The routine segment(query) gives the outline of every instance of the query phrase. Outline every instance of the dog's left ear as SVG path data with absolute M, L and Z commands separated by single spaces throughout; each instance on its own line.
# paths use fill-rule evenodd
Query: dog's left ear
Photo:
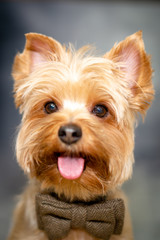
M 128 37 L 117 45 L 112 48 L 110 52 L 106 53 L 104 57 L 109 59 L 116 63 L 117 68 L 121 71 L 123 78 L 123 84 L 126 83 L 126 87 L 130 90 L 130 94 L 129 98 L 130 108 L 135 112 L 139 112 L 143 115 L 145 114 L 147 109 L 148 109 L 153 98 L 154 91 L 151 79 L 152 77 L 152 71 L 150 57 L 146 54 L 142 37 L 142 31 L 140 31 Z

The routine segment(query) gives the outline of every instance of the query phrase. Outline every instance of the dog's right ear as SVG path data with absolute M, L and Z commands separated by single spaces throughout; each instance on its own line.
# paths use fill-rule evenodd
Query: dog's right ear
M 19 52 L 16 56 L 14 61 L 12 74 L 14 79 L 17 80 L 21 79 L 28 76 L 39 64 L 49 61 L 56 61 L 60 59 L 61 51 L 62 51 L 62 47 L 60 43 L 50 37 L 45 36 L 45 35 L 34 33 L 29 33 L 25 35 L 26 37 L 26 42 L 25 47 L 23 53 L 19 54 Z
M 12 75 L 15 81 L 14 92 L 16 93 L 21 84 L 24 83 L 23 80 L 25 81 L 29 74 L 33 72 L 36 68 L 46 62 L 51 61 L 60 61 L 60 58 L 63 51 L 63 48 L 61 44 L 55 40 L 51 38 L 41 34 L 33 33 L 29 33 L 25 35 L 26 37 L 26 42 L 24 50 L 21 54 L 19 53 L 16 55 L 13 66 Z M 18 108 L 21 104 L 21 100 L 15 96 L 16 105 Z

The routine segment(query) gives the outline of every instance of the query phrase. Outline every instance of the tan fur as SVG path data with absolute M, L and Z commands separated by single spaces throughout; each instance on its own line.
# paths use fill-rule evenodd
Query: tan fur
M 134 128 L 137 114 L 140 113 L 144 116 L 152 100 L 154 92 L 151 80 L 152 72 L 149 58 L 145 51 L 141 31 L 128 37 L 123 41 L 113 47 L 110 52 L 106 53 L 103 57 L 96 57 L 91 55 L 90 51 L 90 47 L 86 46 L 76 52 L 71 45 L 68 49 L 53 39 L 40 34 L 32 33 L 26 35 L 26 45 L 23 53 L 16 56 L 13 68 L 13 76 L 15 80 L 14 90 L 16 106 L 20 108 L 20 113 L 22 113 L 22 121 L 17 139 L 16 150 L 18 162 L 30 179 L 28 186 L 20 199 L 15 212 L 13 227 L 10 235 L 9 240 L 38 240 L 47 240 L 45 234 L 38 230 L 36 219 L 34 198 L 36 193 L 42 190 L 56 192 L 59 196 L 63 195 L 67 199 L 71 201 L 75 199 L 84 200 L 92 200 L 98 196 L 109 194 L 107 195 L 112 199 L 118 197 L 123 198 L 126 204 L 126 209 L 125 222 L 122 234 L 118 236 L 112 236 L 110 240 L 129 240 L 133 239 L 126 200 L 122 193 L 117 187 L 119 186 L 131 176 L 132 172 L 134 141 Z M 54 154 L 57 152 L 64 152 L 69 155 L 72 154 L 84 154 L 87 160 L 86 167 L 81 177 L 73 181 L 63 178 L 60 174 L 57 167 L 57 160 Z M 83 133 L 82 139 L 75 144 L 67 146 L 60 141 L 58 137 L 58 131 L 61 126 L 71 122 L 81 126 Z M 83 231 L 77 230 L 72 230 L 65 240 L 92 240 L 95 239 Z M 109 113 L 107 117 L 103 118 L 98 118 L 92 114 L 92 109 L 97 104 L 103 104 L 109 109 Z M 49 101 L 54 101 L 58 107 L 59 111 L 49 115 L 44 112 L 44 104 Z

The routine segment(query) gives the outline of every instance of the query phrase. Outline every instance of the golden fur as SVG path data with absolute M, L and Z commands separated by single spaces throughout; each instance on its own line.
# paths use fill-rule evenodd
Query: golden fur
M 110 198 L 120 197 L 124 199 L 126 204 L 126 213 L 125 222 L 122 234 L 118 236 L 112 236 L 110 240 L 129 240 L 133 239 L 126 200 L 123 193 L 117 188 L 131 176 L 132 172 L 134 141 L 134 128 L 138 113 L 144 116 L 152 101 L 154 92 L 151 80 L 152 75 L 152 71 L 150 63 L 150 57 L 146 54 L 142 37 L 142 33 L 139 31 L 113 47 L 110 52 L 101 57 L 91 56 L 91 47 L 85 46 L 76 52 L 71 45 L 67 48 L 53 39 L 43 35 L 34 33 L 30 33 L 26 35 L 26 45 L 23 53 L 16 56 L 13 68 L 13 77 L 15 81 L 14 89 L 16 106 L 19 107 L 22 118 L 17 139 L 16 148 L 17 158 L 18 162 L 30 179 L 27 187 L 20 199 L 15 212 L 13 225 L 9 240 L 47 240 L 45 234 L 38 229 L 36 220 L 34 199 L 37 192 L 43 190 L 56 192 L 59 196 L 63 195 L 67 199 L 71 201 L 75 199 L 84 200 L 92 200 L 99 196 L 108 194 Z M 68 155 L 72 154 L 85 156 L 86 162 L 86 168 L 80 178 L 71 181 L 62 177 L 58 171 L 56 154 L 54 154 L 59 152 Z M 82 139 L 75 144 L 67 146 L 60 141 L 58 137 L 58 131 L 61 126 L 71 122 L 81 126 L 83 133 Z M 94 238 L 82 231 L 78 231 L 72 230 L 69 235 L 65 240 L 93 240 Z M 103 104 L 108 108 L 109 112 L 106 118 L 99 118 L 92 114 L 92 109 L 97 104 Z M 52 114 L 47 115 L 44 110 L 44 104 L 49 101 L 54 101 L 60 110 Z

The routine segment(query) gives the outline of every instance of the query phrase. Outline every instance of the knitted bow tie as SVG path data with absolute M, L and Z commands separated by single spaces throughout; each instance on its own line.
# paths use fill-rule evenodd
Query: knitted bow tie
M 121 234 L 123 226 L 124 218 L 124 203 L 122 199 L 106 200 L 96 203 L 70 203 L 64 202 L 49 194 L 40 193 L 36 197 L 36 206 L 38 225 L 41 230 L 44 230 L 47 235 L 49 240 L 58 240 L 64 238 L 69 233 L 70 229 L 83 229 L 91 235 L 97 238 L 105 240 L 109 240 L 112 234 Z

